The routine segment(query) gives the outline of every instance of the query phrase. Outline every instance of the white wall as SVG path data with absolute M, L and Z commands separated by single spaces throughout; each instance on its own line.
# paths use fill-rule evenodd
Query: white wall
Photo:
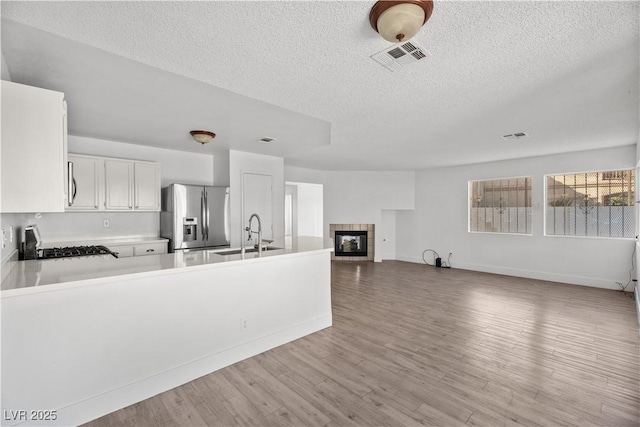
M 52 242 L 106 238 L 113 238 L 130 236 L 134 235 L 138 236 L 157 237 L 159 230 L 159 212 L 100 212 L 90 213 L 68 212 L 66 213 L 42 213 L 40 218 L 36 218 L 34 214 L 2 214 L 2 227 L 12 225 L 22 233 L 24 225 L 37 224 L 42 238 L 45 243 Z M 104 219 L 109 219 L 110 227 L 104 229 L 103 224 Z M 22 236 L 18 236 L 21 242 Z
M 229 150 L 224 150 L 214 150 L 214 156 L 213 177 L 215 186 L 229 186 L 230 184 L 229 154 Z
M 287 181 L 293 181 L 324 184 L 324 235 L 329 237 L 329 224 L 338 224 L 351 223 L 376 225 L 376 237 L 374 243 L 374 261 L 379 262 L 383 259 L 383 241 L 377 237 L 383 235 L 393 241 L 395 237 L 395 229 L 388 227 L 383 231 L 382 216 L 382 210 L 405 210 L 414 208 L 415 188 L 415 173 L 411 171 L 321 171 L 297 167 L 287 166 L 285 172 Z M 388 256 L 390 251 L 385 250 Z
M 284 173 L 284 162 L 282 158 L 262 155 L 231 150 L 229 154 L 230 196 L 230 243 L 232 247 L 241 246 L 244 234 L 243 230 L 248 224 L 248 218 L 242 218 L 242 202 L 243 198 L 242 187 L 244 173 L 251 173 L 271 175 L 273 188 L 272 195 L 273 219 L 273 232 L 274 246 L 284 245 L 284 196 L 285 192 Z
M 326 171 L 291 166 L 285 165 L 285 177 L 286 181 L 310 183 L 323 184 L 325 180 Z
M 287 181 L 287 187 L 295 187 L 295 191 L 291 190 L 294 205 L 293 208 L 295 225 L 294 228 L 295 232 L 294 236 L 304 236 L 323 237 L 324 232 L 323 211 L 323 184 L 318 184 L 291 182 Z
M 416 210 L 397 212 L 397 259 L 422 263 L 421 253 L 426 249 L 434 249 L 444 258 L 451 251 L 453 268 L 459 268 L 615 289 L 619 289 L 616 281 L 626 283 L 634 241 L 621 239 L 554 237 L 543 237 L 544 202 L 543 198 L 544 174 L 603 170 L 635 167 L 635 146 L 589 151 L 568 154 L 427 170 L 416 173 Z M 468 233 L 468 180 L 500 178 L 529 175 L 533 177 L 533 236 L 480 233 Z
M 411 171 L 330 171 L 325 173 L 324 200 L 325 235 L 329 237 L 329 224 L 343 224 L 347 223 L 366 224 L 376 224 L 376 235 L 374 247 L 374 261 L 378 262 L 382 261 L 382 252 L 381 239 L 378 239 L 378 234 L 382 224 L 381 216 L 383 210 L 402 210 L 414 208 L 415 182 L 415 174 Z

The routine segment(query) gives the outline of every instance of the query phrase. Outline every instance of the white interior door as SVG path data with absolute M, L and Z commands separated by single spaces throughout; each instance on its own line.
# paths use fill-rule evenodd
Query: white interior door
M 382 259 L 392 260 L 396 259 L 396 210 L 382 210 L 380 234 L 376 236 L 376 239 L 381 239 L 381 247 Z
M 273 200 L 272 175 L 252 173 L 243 173 L 243 200 L 242 231 L 243 239 L 247 239 L 247 234 L 244 229 L 248 226 L 250 216 L 254 213 L 258 214 L 261 220 L 263 239 L 273 239 Z M 256 221 L 254 220 L 252 226 L 254 232 L 258 230 Z

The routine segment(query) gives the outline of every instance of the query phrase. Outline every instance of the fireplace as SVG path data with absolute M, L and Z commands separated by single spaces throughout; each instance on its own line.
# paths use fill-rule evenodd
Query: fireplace
M 367 257 L 368 252 L 367 250 L 368 246 L 367 241 L 367 231 L 342 230 L 335 230 L 335 257 Z
M 329 235 L 334 239 L 334 250 L 331 254 L 332 261 L 349 262 L 374 261 L 375 246 L 375 224 L 359 224 L 347 223 L 335 224 L 331 223 L 329 229 Z

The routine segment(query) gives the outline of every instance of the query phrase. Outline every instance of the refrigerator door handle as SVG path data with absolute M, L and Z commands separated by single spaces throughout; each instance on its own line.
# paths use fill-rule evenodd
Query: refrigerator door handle
M 206 219 L 206 239 L 209 240 L 209 236 L 210 216 L 210 211 L 208 201 L 208 194 L 206 189 L 204 193 L 205 197 L 205 201 Z
M 205 202 L 204 191 L 202 191 L 201 196 L 201 218 L 200 216 L 201 222 L 201 232 L 202 240 L 205 241 L 206 239 L 206 227 L 205 206 Z

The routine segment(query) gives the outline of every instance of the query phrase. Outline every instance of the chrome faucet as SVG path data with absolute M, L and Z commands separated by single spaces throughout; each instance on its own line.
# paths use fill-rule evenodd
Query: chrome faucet
M 258 234 L 258 244 L 257 246 L 259 257 L 261 257 L 262 251 L 262 232 L 261 219 L 257 213 L 253 213 L 250 217 L 249 222 L 249 226 L 244 229 L 248 232 L 248 241 L 251 241 L 252 237 L 252 234 Z M 252 221 L 255 216 L 258 222 L 258 232 L 252 231 Z

